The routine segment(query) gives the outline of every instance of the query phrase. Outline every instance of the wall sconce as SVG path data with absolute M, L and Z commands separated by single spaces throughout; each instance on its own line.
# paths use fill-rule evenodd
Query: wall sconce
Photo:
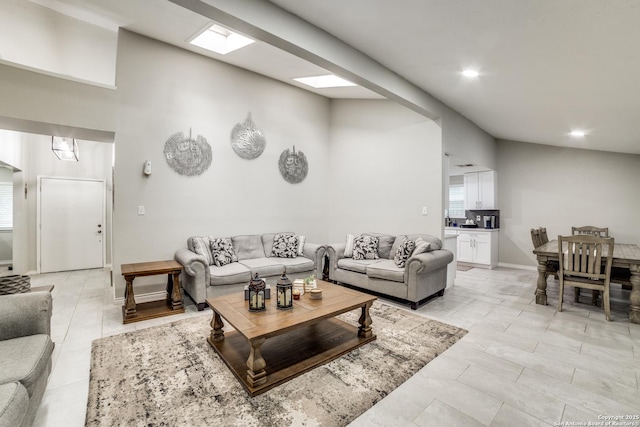
M 74 161 L 79 161 L 79 154 L 78 145 L 76 139 L 72 138 L 52 136 L 52 150 L 56 156 L 59 160 Z

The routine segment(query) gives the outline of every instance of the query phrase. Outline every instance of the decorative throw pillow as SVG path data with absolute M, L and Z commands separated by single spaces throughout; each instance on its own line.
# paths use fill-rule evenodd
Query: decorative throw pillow
M 354 238 L 353 253 L 353 260 L 362 260 L 366 259 L 368 260 L 379 259 L 378 249 L 379 243 L 378 237 L 366 235 L 362 235 Z
M 298 251 L 298 244 L 299 240 L 297 235 L 289 234 L 276 234 L 274 238 L 271 256 L 273 257 L 288 258 L 293 258 L 297 257 Z
M 238 260 L 237 256 L 234 250 L 231 238 L 219 238 L 209 237 L 210 245 L 213 261 L 215 265 L 220 267 L 233 262 L 237 262 Z
M 415 247 L 413 252 L 412 255 L 417 255 L 423 253 L 429 252 L 431 247 L 431 244 L 420 237 L 418 237 L 415 241 Z
M 192 237 L 190 240 L 192 245 L 189 249 L 198 254 L 204 256 L 206 261 L 208 265 L 213 265 L 212 255 L 210 250 L 210 246 L 209 237 Z
M 353 257 L 354 234 L 347 234 L 346 237 L 346 244 L 344 253 L 344 257 L 348 258 Z
M 304 245 L 305 243 L 306 237 L 304 236 L 298 236 L 298 246 L 297 255 L 299 256 L 303 256 Z
M 402 268 L 406 266 L 406 262 L 411 255 L 415 248 L 415 241 L 411 240 L 405 235 L 395 254 L 394 259 L 396 266 Z

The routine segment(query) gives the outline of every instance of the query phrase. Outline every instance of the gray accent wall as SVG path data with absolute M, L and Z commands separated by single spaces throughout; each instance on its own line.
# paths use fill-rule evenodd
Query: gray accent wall
M 637 219 L 640 203 L 637 186 L 640 181 L 640 155 L 625 154 L 498 140 L 498 187 L 501 217 L 500 246 L 499 259 L 501 263 L 531 266 L 536 266 L 530 235 L 530 228 L 546 227 L 550 239 L 563 235 L 571 234 L 571 227 L 589 225 L 609 228 L 610 235 L 618 242 L 640 244 L 640 230 Z

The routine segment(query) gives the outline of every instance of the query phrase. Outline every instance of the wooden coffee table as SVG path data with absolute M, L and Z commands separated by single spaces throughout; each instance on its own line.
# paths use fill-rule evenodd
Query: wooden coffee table
M 318 280 L 317 285 L 323 292 L 323 299 L 311 300 L 308 293 L 295 300 L 293 310 L 284 311 L 276 309 L 276 298 L 267 300 L 267 310 L 260 312 L 250 312 L 242 293 L 227 295 L 206 300 L 213 311 L 212 330 L 208 342 L 231 370 L 252 397 L 268 390 L 318 366 L 324 364 L 376 339 L 371 327 L 372 321 L 369 310 L 376 297 L 326 282 Z M 337 315 L 360 308 L 359 327 L 337 319 Z M 223 319 L 236 330 L 225 333 Z

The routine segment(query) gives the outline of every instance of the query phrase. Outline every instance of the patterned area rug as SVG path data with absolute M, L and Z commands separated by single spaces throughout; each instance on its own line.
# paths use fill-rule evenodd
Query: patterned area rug
M 100 339 L 93 342 L 88 403 L 86 426 L 209 426 L 213 425 L 272 426 L 305 425 L 342 426 L 349 423 L 408 379 L 429 362 L 466 334 L 465 330 L 421 317 L 415 314 L 377 302 L 370 308 L 376 340 L 252 399 L 206 341 L 210 331 L 210 316 L 187 319 L 148 329 Z M 339 316 L 344 320 L 357 326 L 358 310 Z
M 456 269 L 459 271 L 467 271 L 473 268 L 472 266 L 463 265 L 459 264 L 457 264 Z

